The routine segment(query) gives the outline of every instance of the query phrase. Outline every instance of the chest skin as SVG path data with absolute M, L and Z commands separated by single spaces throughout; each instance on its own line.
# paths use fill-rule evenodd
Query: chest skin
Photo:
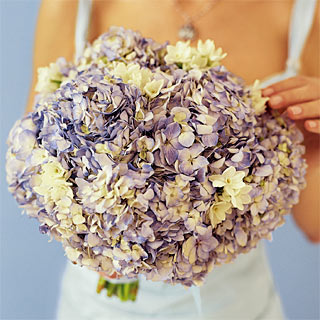
M 291 11 L 293 4 L 293 0 L 281 0 L 277 1 L 263 0 L 220 0 L 204 15 L 195 23 L 199 35 L 198 39 L 213 39 L 217 47 L 221 47 L 228 55 L 222 62 L 229 70 L 242 77 L 248 84 L 253 83 L 255 79 L 261 79 L 284 70 L 288 52 L 287 51 L 288 35 Z M 91 42 L 102 33 L 107 31 L 109 27 L 113 25 L 120 26 L 141 32 L 143 36 L 150 37 L 159 42 L 163 42 L 167 40 L 171 43 L 178 41 L 178 30 L 184 23 L 182 16 L 176 9 L 172 0 L 111 0 L 105 1 L 93 0 L 90 28 L 88 32 L 88 38 Z M 179 8 L 192 17 L 203 8 L 205 1 L 199 0 L 190 1 L 182 0 Z

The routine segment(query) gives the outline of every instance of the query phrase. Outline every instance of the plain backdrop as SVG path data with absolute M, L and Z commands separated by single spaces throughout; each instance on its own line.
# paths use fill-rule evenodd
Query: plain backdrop
M 0 50 L 1 68 L 1 150 L 1 219 L 0 223 L 1 247 L 0 265 L 1 269 L 1 292 L 0 301 L 1 319 L 54 319 L 62 274 L 66 262 L 66 258 L 60 244 L 54 241 L 48 243 L 49 237 L 38 232 L 38 222 L 22 214 L 12 196 L 8 193 L 5 178 L 5 163 L 6 141 L 10 129 L 16 120 L 22 116 L 26 103 L 30 82 L 34 31 L 40 0 L 33 0 L 0 0 L 1 8 L 1 46 Z M 290 319 L 319 319 L 319 260 L 320 246 L 310 243 L 296 226 L 291 216 L 286 216 L 286 223 L 273 233 L 273 241 L 264 240 L 272 269 L 276 287 L 280 294 L 286 316 Z

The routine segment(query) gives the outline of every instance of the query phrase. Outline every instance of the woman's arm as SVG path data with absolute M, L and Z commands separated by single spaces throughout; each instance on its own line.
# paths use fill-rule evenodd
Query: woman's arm
M 35 93 L 34 91 L 37 80 L 37 68 L 47 66 L 52 62 L 53 62 L 60 57 L 65 57 L 67 61 L 73 61 L 75 50 L 75 45 L 74 41 L 75 37 L 75 27 L 78 4 L 78 0 L 42 0 L 42 1 L 39 11 L 37 24 L 35 34 L 33 64 L 32 80 L 26 112 L 32 112 Z M 115 278 L 117 274 L 113 274 L 110 278 Z M 100 274 L 106 277 L 108 277 L 105 273 Z
M 52 62 L 53 62 L 60 57 L 65 57 L 68 61 L 73 60 L 75 48 L 74 46 L 75 28 L 78 0 L 43 0 L 40 7 L 35 34 L 34 47 L 33 62 L 32 81 L 26 110 L 27 112 L 32 111 L 35 93 L 34 90 L 37 80 L 37 68 L 47 66 Z
M 320 148 L 319 144 L 314 146 L 314 153 L 307 153 L 306 159 L 308 164 L 307 173 L 306 180 L 307 178 L 307 188 L 301 191 L 300 200 L 298 204 L 294 206 L 292 215 L 296 224 L 304 233 L 311 242 L 316 243 L 320 243 L 320 187 L 319 189 L 320 181 Z M 312 148 L 312 146 L 309 145 L 309 148 Z
M 301 58 L 301 74 L 307 77 L 296 77 L 277 83 L 270 87 L 276 89 L 272 95 L 281 95 L 284 99 L 280 107 L 288 107 L 288 113 L 291 118 L 297 121 L 297 125 L 303 132 L 305 139 L 306 153 L 305 157 L 308 165 L 306 177 L 308 187 L 301 192 L 299 203 L 293 207 L 293 217 L 296 224 L 303 232 L 309 240 L 314 243 L 320 243 L 320 135 L 316 133 L 320 131 L 320 58 L 320 17 L 319 2 L 318 0 L 315 19 Z M 294 115 L 291 108 L 293 105 L 302 108 L 302 113 Z M 310 119 L 318 121 L 315 128 L 310 128 Z M 298 103 L 293 101 L 305 100 L 310 102 Z M 309 98 L 303 99 L 303 94 L 307 94 Z M 273 107 L 278 108 L 278 106 Z
M 304 132 L 306 135 L 306 159 L 308 164 L 307 175 L 307 181 L 308 185 L 306 189 L 302 191 L 300 201 L 293 209 L 293 217 L 297 226 L 302 230 L 311 242 L 316 243 L 320 243 L 320 135 L 315 133 L 311 134 Z M 312 77 L 316 77 L 320 80 L 320 5 L 318 0 L 317 2 L 316 14 L 313 25 L 301 58 L 301 74 Z M 320 102 L 318 99 L 318 110 L 320 114 Z

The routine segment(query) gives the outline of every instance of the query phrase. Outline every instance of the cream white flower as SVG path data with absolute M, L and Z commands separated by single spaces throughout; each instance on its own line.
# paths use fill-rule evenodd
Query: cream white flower
M 260 81 L 259 80 L 255 80 L 254 84 L 251 87 L 250 94 L 249 98 L 252 100 L 252 104 L 256 115 L 260 115 L 265 112 L 266 108 L 266 103 L 269 99 L 269 97 L 263 98 L 261 94 L 260 83 Z
M 67 172 L 61 165 L 58 161 L 52 159 L 46 163 L 41 166 L 41 173 L 37 175 L 32 179 L 33 183 L 33 190 L 40 195 L 44 197 L 46 203 L 54 202 L 59 209 L 59 213 L 68 213 L 72 202 L 73 196 L 73 192 L 71 188 L 72 183 L 68 182 L 67 181 L 65 176 Z
M 236 171 L 236 170 L 233 166 L 229 166 L 222 174 L 223 175 L 213 175 L 209 176 L 209 180 L 212 181 L 212 185 L 215 187 L 223 187 L 226 192 L 231 196 L 236 194 L 238 190 L 245 186 L 245 182 L 244 184 L 243 179 L 245 176 L 245 172 L 241 171 Z
M 163 87 L 164 81 L 163 79 L 159 80 L 157 80 L 153 79 L 153 80 L 149 82 L 144 86 L 144 90 L 150 98 L 154 98 L 155 97 L 159 94 L 162 87 Z
M 202 56 L 206 56 L 210 57 L 215 50 L 215 44 L 213 40 L 208 39 L 204 42 L 201 41 L 203 40 L 198 40 L 197 47 L 198 51 Z
M 190 60 L 189 65 L 191 68 L 204 69 L 208 64 L 208 57 L 204 56 L 203 56 L 197 52 L 196 49 L 192 55 L 191 62 Z
M 147 83 L 151 82 L 152 78 L 152 73 L 149 69 L 145 68 L 140 68 L 139 64 L 135 63 L 132 63 L 126 64 L 122 62 L 113 62 L 115 63 L 111 66 L 111 70 L 110 73 L 113 75 L 122 79 L 124 83 L 129 83 L 135 85 L 141 89 L 142 91 L 143 89 Z
M 59 162 L 55 160 L 51 160 L 51 161 L 46 163 L 42 165 L 42 175 L 45 175 L 49 180 L 50 178 L 53 179 L 62 178 L 66 172 L 66 171 Z M 51 180 L 50 183 L 51 184 L 52 184 Z
M 237 208 L 241 210 L 245 209 L 242 205 L 247 204 L 252 202 L 251 196 L 250 198 L 249 193 L 252 189 L 251 185 L 246 185 L 241 188 L 237 190 L 234 191 L 236 192 L 232 195 L 229 194 L 225 191 L 219 196 L 222 201 L 229 202 L 231 203 L 233 208 Z
M 223 192 L 219 199 L 227 203 L 231 203 L 233 207 L 241 210 L 245 209 L 243 205 L 251 202 L 251 198 L 248 193 L 252 190 L 251 186 L 246 184 L 242 181 L 245 176 L 245 172 L 241 171 L 236 171 L 236 169 L 231 166 L 224 171 L 221 175 L 213 175 L 209 176 L 209 180 L 212 181 L 212 185 L 215 187 L 223 187 Z
M 174 45 L 168 45 L 167 48 L 167 53 L 164 59 L 166 59 L 165 60 L 167 64 L 180 63 L 185 63 L 190 61 L 191 59 L 192 50 L 190 46 L 190 40 L 185 42 L 183 41 L 179 41 Z
M 63 79 L 63 76 L 59 69 L 58 65 L 55 63 L 50 63 L 49 67 L 42 67 L 38 68 L 38 81 L 35 88 L 35 91 L 41 93 L 48 93 L 53 92 L 60 87 L 60 85 Z
M 190 47 L 190 41 L 183 42 L 179 40 L 175 46 L 169 45 L 167 48 L 167 54 L 165 58 L 166 63 L 170 64 L 175 63 L 179 66 L 185 70 L 196 69 L 205 70 L 211 68 L 220 64 L 220 62 L 227 54 L 222 52 L 221 48 L 216 49 L 215 46 L 214 41 L 210 40 L 207 40 L 203 43 L 200 39 L 198 42 L 197 48 Z
M 113 68 L 110 73 L 115 76 L 120 78 L 126 83 L 128 82 L 130 78 L 128 70 L 128 66 L 122 62 L 118 63 L 114 63 Z
M 141 88 L 145 90 L 144 87 L 145 89 L 146 84 L 147 84 L 152 81 L 153 75 L 153 74 L 149 69 L 145 68 L 141 68 L 140 70 Z M 162 84 L 163 86 L 163 81 Z M 159 83 L 158 84 L 159 86 Z
M 249 185 L 245 185 L 245 186 L 241 188 L 234 194 L 230 196 L 231 200 L 231 202 L 234 208 L 238 208 L 239 210 L 243 210 L 244 208 L 243 204 L 249 204 L 252 200 L 250 196 L 249 197 L 249 193 L 252 189 L 253 188 Z
M 54 184 L 47 180 L 45 176 L 40 177 L 42 178 L 40 186 L 38 186 L 34 187 L 34 191 L 43 196 L 47 199 L 53 201 L 57 203 L 58 201 L 62 199 L 66 196 L 72 198 L 73 194 L 71 188 L 69 187 L 71 184 L 62 179 L 56 179 L 54 180 Z
M 59 209 L 59 212 L 64 213 L 68 213 L 69 211 L 70 206 L 72 203 L 71 197 L 73 196 L 71 189 L 68 186 L 67 191 L 67 195 L 64 197 L 60 197 L 57 201 L 56 199 L 56 203 Z M 54 196 L 52 196 L 53 201 L 54 200 Z
M 207 213 L 209 219 L 213 228 L 218 224 L 226 219 L 226 213 L 230 213 L 231 211 L 231 203 L 229 202 L 220 201 L 222 202 L 217 202 L 212 205 L 209 209 Z
M 133 63 L 128 65 L 127 73 L 127 77 L 129 78 L 127 82 L 136 86 L 140 88 L 141 90 L 144 86 L 144 83 L 151 79 L 150 78 L 149 76 L 146 80 L 146 73 L 143 73 L 138 64 L 135 64 Z
M 129 83 L 134 85 L 138 87 L 142 92 L 146 93 L 149 97 L 153 98 L 157 96 L 162 88 L 164 84 L 164 80 L 162 79 L 159 80 L 153 79 L 153 74 L 150 70 L 146 68 L 142 68 L 136 63 L 130 63 L 126 65 L 122 62 L 114 62 L 112 67 L 110 73 L 115 76 L 121 78 L 124 83 Z
M 227 55 L 227 53 L 222 53 L 222 48 L 218 48 L 218 49 L 210 53 L 209 58 L 209 62 L 210 60 L 209 66 L 210 68 L 215 66 L 220 65 L 220 61 L 226 57 Z

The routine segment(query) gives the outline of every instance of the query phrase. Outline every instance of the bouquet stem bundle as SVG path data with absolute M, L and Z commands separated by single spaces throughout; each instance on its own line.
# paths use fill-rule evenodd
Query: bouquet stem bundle
M 122 302 L 129 301 L 135 301 L 136 299 L 137 294 L 139 285 L 139 281 L 137 280 L 132 282 L 122 283 L 114 283 L 105 279 L 104 277 L 100 276 L 98 282 L 96 292 L 100 294 L 103 289 L 106 289 L 108 298 L 114 296 L 118 297 Z

